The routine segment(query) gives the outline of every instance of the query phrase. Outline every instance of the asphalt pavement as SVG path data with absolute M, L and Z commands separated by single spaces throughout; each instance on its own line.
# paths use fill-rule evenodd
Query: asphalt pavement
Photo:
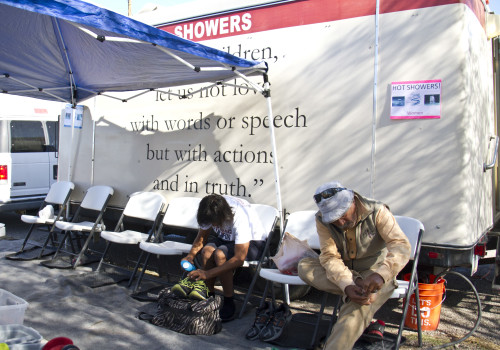
M 0 213 L 0 223 L 5 223 L 5 236 L 0 238 L 0 287 L 30 302 L 23 324 L 38 330 L 45 340 L 60 336 L 69 336 L 82 349 L 118 349 L 143 347 L 148 349 L 187 349 L 192 347 L 207 349 L 289 349 L 300 348 L 292 343 L 286 346 L 246 340 L 244 335 L 253 322 L 255 313 L 255 302 L 250 305 L 242 318 L 224 324 L 222 332 L 212 336 L 189 336 L 162 329 L 137 319 L 137 313 L 146 305 L 130 297 L 130 290 L 122 283 L 95 289 L 82 287 L 70 282 L 73 276 L 91 271 L 96 266 L 86 266 L 71 270 L 48 269 L 35 260 L 22 262 L 6 260 L 3 256 L 18 249 L 29 227 L 21 221 L 19 212 Z M 425 331 L 423 335 L 423 348 L 439 348 L 458 341 L 460 349 L 500 349 L 499 319 L 500 295 L 490 287 L 494 274 L 494 265 L 481 265 L 475 275 L 466 277 L 467 269 L 457 269 L 446 276 L 446 294 L 441 306 L 438 329 L 434 331 Z M 385 331 L 387 335 L 396 333 L 401 314 L 402 300 L 389 300 L 374 316 L 386 322 Z M 308 294 L 291 303 L 293 313 L 298 316 L 305 310 L 319 310 L 320 293 L 312 289 Z M 417 332 L 405 330 L 403 334 L 406 340 L 401 349 L 418 349 Z M 310 329 L 300 325 L 297 332 L 285 333 L 292 338 L 301 340 L 310 336 Z M 43 241 L 47 233 L 39 230 L 32 237 L 34 242 Z M 333 309 L 332 300 L 325 309 L 328 315 Z

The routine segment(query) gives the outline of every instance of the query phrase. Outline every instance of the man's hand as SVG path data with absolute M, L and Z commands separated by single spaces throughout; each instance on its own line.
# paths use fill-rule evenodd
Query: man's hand
M 352 301 L 362 305 L 370 305 L 370 303 L 369 296 L 365 294 L 363 288 L 357 285 L 350 285 L 346 287 L 344 291 L 347 297 Z
M 372 273 L 372 274 L 363 279 L 358 283 L 359 278 L 356 282 L 357 285 L 363 288 L 365 293 L 368 295 L 371 293 L 377 293 L 383 286 L 385 282 L 381 275 L 377 273 Z
M 191 279 L 192 280 L 197 280 L 195 281 L 201 280 L 205 280 L 209 279 L 209 277 L 207 273 L 207 271 L 199 269 L 195 270 L 194 270 L 188 273 L 187 277 Z

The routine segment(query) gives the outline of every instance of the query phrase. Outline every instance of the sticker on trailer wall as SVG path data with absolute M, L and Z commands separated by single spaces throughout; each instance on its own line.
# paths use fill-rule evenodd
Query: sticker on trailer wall
M 70 104 L 67 104 L 65 110 L 64 123 L 64 127 L 70 127 L 73 125 L 74 128 L 81 129 L 83 124 L 83 106 L 81 105 L 76 106 L 76 107 L 75 111 Z M 72 120 L 72 117 L 74 117 L 74 120 Z
M 81 105 L 77 105 L 76 108 L 75 119 L 74 124 L 74 128 L 76 128 L 81 129 L 83 124 L 83 106 Z
M 72 110 L 71 105 L 67 104 L 65 108 L 64 123 L 64 127 L 71 127 L 72 125 Z
M 421 81 L 392 82 L 391 86 L 391 119 L 439 119 L 441 115 L 441 80 L 425 80 Z

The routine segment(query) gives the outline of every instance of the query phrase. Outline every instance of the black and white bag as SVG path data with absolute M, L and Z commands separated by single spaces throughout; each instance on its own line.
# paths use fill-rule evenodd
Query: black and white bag
M 152 324 L 166 328 L 183 334 L 212 335 L 220 332 L 222 328 L 222 324 L 219 313 L 222 303 L 222 298 L 217 295 L 201 301 L 177 297 L 169 288 L 165 288 L 159 293 L 157 311 L 151 320 Z

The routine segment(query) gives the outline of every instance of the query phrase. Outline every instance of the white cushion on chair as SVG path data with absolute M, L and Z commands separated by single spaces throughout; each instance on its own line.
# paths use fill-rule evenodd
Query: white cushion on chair
M 49 219 L 54 218 L 54 209 L 52 205 L 48 205 L 38 212 L 38 216 L 41 218 Z
M 101 232 L 101 237 L 111 242 L 122 244 L 137 244 L 144 240 L 148 239 L 148 234 L 136 231 L 129 230 L 125 230 L 120 232 L 106 231 Z
M 299 285 L 306 285 L 306 283 L 298 276 L 289 275 L 283 274 L 277 269 L 262 268 L 260 271 L 260 276 L 270 281 L 284 284 Z
M 94 226 L 94 222 L 90 222 L 86 221 L 77 223 L 67 222 L 63 222 L 60 221 L 56 222 L 56 227 L 62 230 L 78 231 L 82 231 L 89 232 L 91 231 L 93 226 Z M 98 224 L 96 227 L 96 231 L 100 231 L 101 227 L 102 226 Z
M 192 245 L 191 244 L 183 243 L 172 241 L 166 241 L 161 243 L 157 243 L 147 242 L 142 241 L 140 244 L 141 249 L 150 253 L 162 255 L 180 255 L 184 253 L 188 253 L 191 249 Z
M 22 215 L 21 218 L 22 221 L 26 223 L 33 224 L 53 224 L 55 220 L 54 218 L 47 219 L 45 218 L 41 218 L 37 216 L 27 215 Z

